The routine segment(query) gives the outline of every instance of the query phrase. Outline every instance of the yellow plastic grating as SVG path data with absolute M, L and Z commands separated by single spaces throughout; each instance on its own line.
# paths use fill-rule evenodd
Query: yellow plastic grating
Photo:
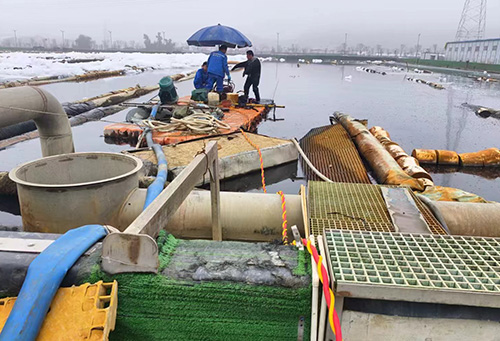
M 380 189 L 383 186 L 377 185 L 361 184 L 331 183 L 310 181 L 308 192 L 308 208 L 311 232 L 316 235 L 321 235 L 325 229 L 332 229 L 366 231 L 391 232 L 396 232 Z M 418 198 L 410 191 L 411 194 L 430 229 L 433 234 L 446 234 L 446 232 L 432 214 Z
M 108 340 L 110 331 L 114 330 L 117 310 L 117 282 L 107 283 L 100 281 L 94 284 L 87 283 L 76 287 L 64 288 L 60 288 L 55 295 L 37 338 L 37 340 L 57 341 L 70 340 Z M 16 298 L 6 298 L 0 300 L 0 331 L 1 331 L 14 305 Z
M 354 183 L 370 183 L 367 173 L 356 148 L 349 135 L 341 125 L 337 124 L 312 129 L 301 139 L 300 144 L 307 156 L 315 167 L 328 178 L 335 182 Z M 319 180 L 319 179 L 303 161 L 303 169 L 308 180 Z

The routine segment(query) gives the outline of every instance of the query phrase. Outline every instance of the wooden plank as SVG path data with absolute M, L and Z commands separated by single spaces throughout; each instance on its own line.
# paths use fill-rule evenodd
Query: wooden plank
M 301 184 L 300 189 L 301 204 L 303 220 L 305 233 L 305 237 L 306 239 L 310 237 L 311 236 L 310 232 L 309 223 L 309 217 L 307 207 L 307 197 L 306 188 L 303 184 L 302 186 Z
M 124 232 L 132 234 L 147 234 L 155 239 L 161 228 L 166 226 L 168 220 L 175 212 L 202 177 L 213 162 L 218 161 L 217 142 L 211 140 L 207 145 L 205 152 L 196 156 L 193 160 L 170 184 L 130 225 Z
M 222 232 L 220 216 L 220 188 L 218 158 L 214 158 L 216 159 L 211 163 L 211 172 L 210 177 L 211 181 L 210 185 L 211 195 L 211 204 L 212 226 L 212 239 L 218 241 L 222 241 Z
M 54 240 L 44 239 L 34 239 L 12 238 L 5 238 L 1 237 L 0 240 L 0 251 L 34 253 L 40 253 L 48 247 L 48 246 L 54 242 Z

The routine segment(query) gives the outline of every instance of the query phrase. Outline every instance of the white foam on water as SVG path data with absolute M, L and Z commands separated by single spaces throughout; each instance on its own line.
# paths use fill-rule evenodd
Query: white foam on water
M 13 52 L 0 53 L 0 81 L 23 79 L 35 77 L 61 76 L 70 76 L 82 74 L 89 71 L 112 70 L 128 70 L 128 72 L 136 72 L 131 67 L 162 69 L 169 69 L 178 70 L 178 72 L 185 72 L 193 70 L 201 66 L 202 63 L 207 60 L 208 56 L 202 53 L 173 54 L 157 53 L 142 53 L 138 52 L 130 53 L 119 52 L 113 53 L 95 53 L 67 52 L 61 53 L 53 52 L 47 53 L 43 52 L 37 53 Z M 102 61 L 87 62 L 81 63 L 63 63 L 60 61 L 73 59 L 102 59 Z M 229 56 L 229 60 L 242 61 L 247 58 L 243 55 L 237 55 L 233 56 Z

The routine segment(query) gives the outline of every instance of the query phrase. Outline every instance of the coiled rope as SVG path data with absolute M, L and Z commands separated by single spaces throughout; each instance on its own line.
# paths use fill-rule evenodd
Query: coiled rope
M 287 218 L 286 207 L 285 196 L 283 192 L 281 191 L 280 191 L 276 193 L 279 195 L 280 195 L 282 204 L 282 212 L 283 210 L 282 217 L 283 222 L 282 225 L 282 241 L 284 245 L 288 245 L 287 226 Z
M 205 134 L 214 133 L 219 133 L 219 129 L 232 129 L 229 125 L 208 114 L 200 113 L 196 113 L 181 119 L 172 118 L 170 123 L 147 119 L 140 122 L 139 125 L 161 132 L 184 131 L 189 131 L 195 133 L 201 133 Z

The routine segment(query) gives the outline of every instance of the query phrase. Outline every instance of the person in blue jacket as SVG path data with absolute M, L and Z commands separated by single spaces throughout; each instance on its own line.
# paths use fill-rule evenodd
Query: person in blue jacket
M 218 50 L 211 53 L 208 59 L 208 73 L 210 78 L 209 83 L 212 88 L 214 83 L 217 83 L 216 90 L 218 92 L 223 92 L 223 83 L 224 75 L 227 74 L 229 82 L 231 80 L 230 71 L 229 73 L 227 58 L 226 54 L 227 50 L 227 46 L 221 45 Z
M 195 89 L 208 88 L 210 88 L 209 81 L 208 67 L 208 63 L 204 61 L 201 68 L 197 70 L 194 80 L 193 84 L 194 82 Z

